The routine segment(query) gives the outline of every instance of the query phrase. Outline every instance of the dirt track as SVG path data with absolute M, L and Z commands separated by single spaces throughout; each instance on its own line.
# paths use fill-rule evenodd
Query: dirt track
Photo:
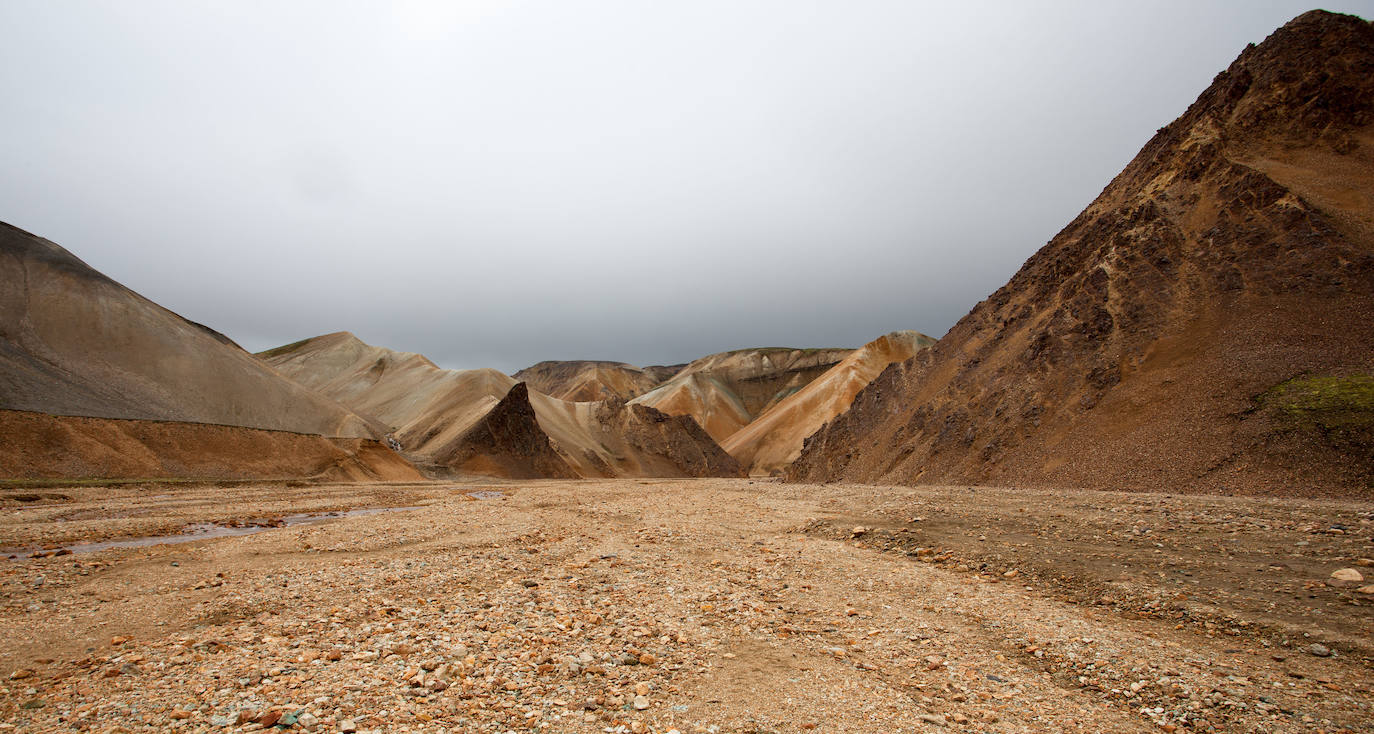
M 7 546 L 166 532 L 191 522 L 249 520 L 348 507 L 428 505 L 427 509 L 359 517 L 217 540 L 5 562 L 0 568 L 1 721 L 20 731 L 253 730 L 235 721 L 280 713 L 318 731 L 500 731 L 818 731 L 1374 731 L 1371 596 L 1329 585 L 1331 571 L 1352 566 L 1374 584 L 1374 569 L 1358 564 L 1374 554 L 1374 504 L 955 487 L 917 488 L 793 485 L 756 480 L 621 480 L 617 481 L 295 487 L 168 486 L 0 491 L 0 537 Z M 476 501 L 469 493 L 496 489 L 504 497 Z M 1329 658 L 1311 654 L 1314 642 L 1335 651 Z

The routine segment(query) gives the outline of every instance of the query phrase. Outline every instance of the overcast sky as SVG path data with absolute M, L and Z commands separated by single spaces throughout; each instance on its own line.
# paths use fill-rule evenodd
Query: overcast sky
M 542 359 L 606 359 L 660 365 L 747 346 L 855 346 L 895 328 L 941 335 L 1088 204 L 1157 129 L 1176 117 L 1243 48 L 1310 7 L 1307 2 L 1063 2 L 1057 3 L 777 2 L 199 2 L 4 0 L 0 16 L 0 219 L 49 238 L 141 294 L 254 350 L 342 329 L 374 344 L 426 354 L 444 366 L 517 369 Z M 1332 3 L 1326 7 L 1374 18 L 1374 0 Z

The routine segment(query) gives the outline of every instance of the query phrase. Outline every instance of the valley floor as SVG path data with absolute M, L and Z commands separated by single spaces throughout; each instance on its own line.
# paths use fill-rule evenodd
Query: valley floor
M 191 523 L 235 523 L 342 509 L 424 506 L 179 544 L 0 561 L 0 731 L 251 731 L 274 722 L 317 731 L 784 732 L 1374 731 L 1374 598 L 1356 590 L 1374 579 L 1361 560 L 1374 556 L 1374 503 L 956 487 L 796 486 L 758 479 L 283 486 L 136 485 L 0 490 L 0 545 L 14 549 L 176 532 Z M 1349 566 L 1366 576 L 1361 584 L 1337 586 L 1329 574 Z

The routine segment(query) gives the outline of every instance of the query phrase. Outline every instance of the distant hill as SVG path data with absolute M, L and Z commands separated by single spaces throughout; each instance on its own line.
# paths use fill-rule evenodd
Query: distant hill
M 935 339 L 914 331 L 898 331 L 884 335 L 853 351 L 841 361 L 794 393 L 775 403 L 754 420 L 724 441 L 721 446 L 752 473 L 773 473 L 781 470 L 800 455 L 804 440 L 827 422 L 847 409 L 858 392 L 892 363 L 906 360 L 935 343 Z
M 716 441 L 724 441 L 774 404 L 797 391 L 850 354 L 852 349 L 756 348 L 714 354 L 693 361 L 663 384 L 630 402 L 650 406 L 669 414 L 692 416 Z
M 628 406 L 619 401 L 573 402 L 547 396 L 493 369 L 444 370 L 420 355 L 367 345 L 347 331 L 318 337 L 264 352 L 259 356 L 282 373 L 390 427 L 406 452 L 432 468 L 509 477 L 738 476 L 743 473 L 738 464 L 690 420 L 676 419 L 643 406 Z
M 526 382 L 533 389 L 555 398 L 577 402 L 585 402 L 611 399 L 627 401 L 653 388 L 663 381 L 661 368 L 646 369 L 619 362 L 593 361 L 544 361 L 516 372 L 513 376 L 516 380 Z
M 1180 118 L 1160 130 L 1087 208 L 934 346 L 909 362 L 895 363 L 859 394 L 852 407 L 812 436 L 787 475 L 794 480 L 900 483 L 979 482 L 1189 491 L 1307 494 L 1371 492 L 1374 473 L 1374 25 L 1355 17 L 1315 11 L 1298 17 L 1240 55 Z

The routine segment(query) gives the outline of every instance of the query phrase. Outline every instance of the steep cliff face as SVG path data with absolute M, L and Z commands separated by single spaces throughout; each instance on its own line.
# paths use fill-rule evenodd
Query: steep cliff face
M 851 408 L 813 435 L 787 475 L 794 480 L 896 482 L 983 481 L 1149 489 L 1263 492 L 1293 494 L 1364 492 L 1374 480 L 1368 388 L 1374 357 L 1374 26 L 1358 18 L 1315 11 L 1299 17 L 1240 55 L 1179 119 L 1159 131 L 1091 205 L 1024 265 L 1006 285 L 972 310 L 935 347 L 890 368 L 859 394 Z
M 495 369 L 443 370 L 422 356 L 368 345 L 346 332 L 318 337 L 264 352 L 260 356 L 279 371 L 389 427 L 404 450 L 434 471 L 457 471 L 508 477 L 742 476 L 738 464 L 697 427 L 680 421 L 662 422 L 616 400 L 580 402 L 557 399 L 534 390 Z

